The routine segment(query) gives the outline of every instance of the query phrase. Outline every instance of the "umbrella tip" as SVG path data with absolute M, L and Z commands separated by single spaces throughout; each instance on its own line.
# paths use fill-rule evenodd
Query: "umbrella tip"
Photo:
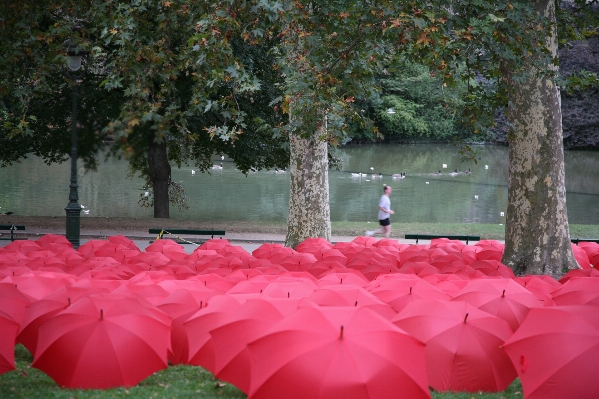
M 412 294 L 412 288 L 414 287 L 410 287 L 409 294 Z
M 71 298 L 69 297 L 67 298 L 68 304 L 68 306 L 71 306 L 72 302 L 71 304 Z
M 340 284 L 344 283 L 343 282 L 343 278 L 340 279 Z
M 340 327 L 340 335 L 339 339 L 341 340 L 343 339 L 343 335 L 344 327 L 342 324 Z
M 465 315 L 463 323 L 466 323 L 466 321 L 468 317 L 469 313 L 465 313 L 467 314 Z
M 505 290 L 503 290 L 502 297 L 502 298 L 505 297 Z
M 100 320 L 103 320 L 103 309 L 100 309 Z
M 355 304 L 354 306 L 357 307 L 358 302 L 356 299 Z

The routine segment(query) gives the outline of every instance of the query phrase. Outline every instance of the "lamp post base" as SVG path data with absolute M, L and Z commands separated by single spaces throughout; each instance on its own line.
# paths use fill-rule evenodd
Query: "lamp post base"
M 75 202 L 70 202 L 65 209 L 66 213 L 66 237 L 69 242 L 73 245 L 74 249 L 78 249 L 80 245 L 80 221 L 81 205 Z

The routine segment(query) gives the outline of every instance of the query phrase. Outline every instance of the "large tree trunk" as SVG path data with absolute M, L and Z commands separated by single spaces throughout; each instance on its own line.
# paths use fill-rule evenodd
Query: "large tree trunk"
M 154 218 L 169 218 L 169 182 L 171 174 L 171 167 L 168 160 L 167 153 L 166 143 L 163 139 L 161 142 L 156 142 L 154 137 L 151 137 L 148 142 L 148 162 L 150 179 L 153 185 L 154 203 Z
M 291 133 L 290 138 L 290 198 L 289 215 L 287 226 L 286 246 L 295 247 L 307 238 L 323 238 L 330 240 L 331 233 L 328 173 L 328 153 L 326 140 L 318 138 L 318 132 L 307 138 L 303 138 Z
M 503 263 L 512 268 L 516 274 L 547 274 L 558 276 L 568 269 L 576 268 L 577 264 L 572 254 L 566 204 L 564 161 L 562 138 L 562 119 L 559 89 L 549 77 L 538 77 L 531 66 L 528 78 L 522 81 L 511 80 L 511 87 L 509 107 L 509 119 L 512 131 L 508 135 L 509 145 L 508 204 L 506 222 L 506 240 Z M 555 24 L 555 2 L 551 0 L 540 0 L 535 3 L 538 11 Z M 548 47 L 557 58 L 557 36 L 554 28 L 552 36 L 548 38 Z M 555 68 L 550 63 L 545 68 Z

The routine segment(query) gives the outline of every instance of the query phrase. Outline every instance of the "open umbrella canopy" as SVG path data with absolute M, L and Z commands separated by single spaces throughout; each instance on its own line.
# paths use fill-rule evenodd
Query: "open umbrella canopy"
M 371 310 L 360 307 L 301 307 L 274 325 L 264 336 L 248 344 L 252 365 L 250 381 L 249 398 L 344 398 L 348 399 L 401 397 L 412 398 L 430 398 L 425 371 L 423 344 Z
M 429 283 L 416 276 L 412 275 L 396 274 L 398 275 L 387 275 L 380 279 L 375 280 L 365 287 L 366 289 L 384 302 L 389 304 L 398 312 L 402 310 L 408 303 L 423 299 L 451 300 L 451 296 L 443 292 Z
M 19 328 L 19 324 L 9 315 L 1 310 L 0 311 L 0 375 L 15 369 L 14 354 L 14 349 L 16 341 L 17 332 Z
M 84 286 L 65 285 L 42 299 L 33 302 L 27 306 L 17 336 L 17 342 L 22 344 L 33 354 L 37 346 L 39 326 L 52 317 L 65 309 L 82 297 L 97 293 L 108 293 L 109 289 L 104 287 Z
M 296 309 L 301 299 L 293 298 L 276 299 L 265 297 L 249 299 L 227 317 L 219 327 L 209 330 L 214 349 L 214 362 L 211 371 L 219 378 L 231 383 L 247 393 L 249 389 L 251 369 L 251 360 L 247 348 L 247 344 L 265 334 L 269 328 Z
M 112 294 L 94 294 L 83 298 L 45 322 L 39 328 L 38 344 L 34 356 L 33 366 L 43 371 L 61 386 L 70 388 L 101 389 L 133 386 L 155 372 L 167 367 L 167 354 L 170 347 L 171 319 L 163 313 L 152 307 L 149 303 L 130 295 L 124 296 Z
M 35 300 L 28 295 L 22 293 L 14 283 L 6 282 L 0 282 L 0 296 L 1 310 L 7 314 L 18 323 L 22 322 L 25 312 L 26 307 Z
M 376 312 L 387 319 L 394 317 L 397 313 L 392 307 L 364 289 L 359 286 L 345 285 L 329 285 L 316 290 L 306 298 L 320 306 L 339 306 L 362 307 L 367 307 Z
M 599 278 L 593 277 L 581 277 L 570 279 L 564 283 L 562 287 L 556 289 L 551 295 L 556 305 L 583 305 L 589 303 L 599 304 Z
M 599 367 L 599 305 L 575 305 L 532 309 L 519 328 L 503 347 L 515 366 L 523 388 L 525 398 L 530 399 L 587 398 L 596 398 L 599 391 L 599 380 L 596 374 Z
M 426 364 L 429 383 L 432 388 L 438 391 L 489 392 L 501 392 L 516 378 L 516 372 L 507 356 L 500 347 L 504 341 L 512 336 L 511 330 L 505 321 L 478 309 L 466 303 L 431 300 L 423 300 L 409 304 L 393 318 L 392 322 L 426 344 Z
M 543 302 L 539 298 L 510 278 L 488 278 L 471 280 L 451 301 L 465 301 L 482 310 L 497 316 L 507 321 L 514 332 L 516 330 L 531 308 L 544 306 Z

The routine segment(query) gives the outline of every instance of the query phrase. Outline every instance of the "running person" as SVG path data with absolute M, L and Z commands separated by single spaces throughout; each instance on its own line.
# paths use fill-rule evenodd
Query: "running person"
M 391 210 L 390 195 L 392 191 L 391 187 L 387 185 L 384 185 L 384 192 L 379 201 L 379 210 L 378 215 L 379 223 L 381 227 L 374 231 L 367 231 L 365 236 L 372 236 L 376 234 L 384 234 L 385 238 L 389 238 L 391 229 L 390 215 L 394 214 L 394 210 Z

